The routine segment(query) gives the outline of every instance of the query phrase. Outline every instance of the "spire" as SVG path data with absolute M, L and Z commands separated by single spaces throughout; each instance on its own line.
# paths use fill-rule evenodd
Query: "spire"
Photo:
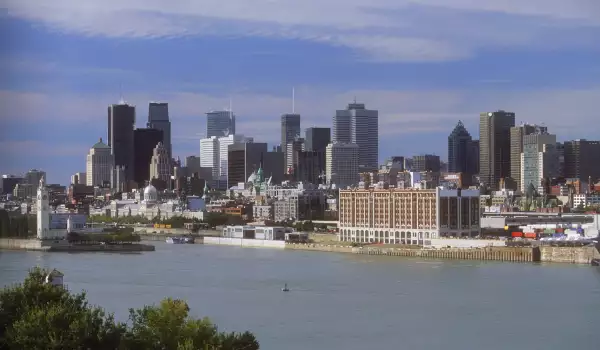
M 296 113 L 295 112 L 295 87 L 293 87 L 292 90 L 292 114 Z
M 43 175 L 40 179 L 39 186 L 40 190 L 42 188 L 44 188 L 45 184 L 45 178 Z

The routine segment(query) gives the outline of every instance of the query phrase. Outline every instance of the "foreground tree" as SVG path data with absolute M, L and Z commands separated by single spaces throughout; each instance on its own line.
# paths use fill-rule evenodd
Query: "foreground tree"
M 157 306 L 147 306 L 138 310 L 130 309 L 130 326 L 115 321 L 112 315 L 106 314 L 101 308 L 90 306 L 87 302 L 85 293 L 71 294 L 67 289 L 44 283 L 49 271 L 36 268 L 30 272 L 23 284 L 4 288 L 0 293 L 0 350 L 11 349 L 78 349 L 93 350 L 97 349 L 150 350 L 190 350 L 194 349 L 207 350 L 250 350 L 259 349 L 259 345 L 252 333 L 222 333 L 207 319 L 198 320 L 190 317 L 188 305 L 182 300 L 165 299 Z

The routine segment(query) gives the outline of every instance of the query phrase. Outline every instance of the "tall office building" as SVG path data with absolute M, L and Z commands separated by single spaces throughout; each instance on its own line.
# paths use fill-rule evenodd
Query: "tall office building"
M 125 178 L 126 182 L 134 179 L 134 142 L 135 110 L 135 106 L 128 104 L 121 100 L 120 103 L 108 106 L 108 145 L 111 149 L 114 159 L 115 166 L 121 166 L 125 167 Z
M 412 158 L 413 163 L 412 166 L 412 171 L 417 172 L 432 172 L 439 173 L 441 169 L 441 164 L 440 157 L 436 155 L 427 154 L 425 155 L 417 155 Z
M 228 183 L 227 179 L 228 175 L 228 154 L 229 156 L 228 147 L 233 144 L 253 142 L 253 138 L 249 138 L 242 135 L 229 135 L 227 136 L 218 138 L 219 152 L 219 172 L 220 188 L 225 189 Z
M 466 129 L 462 121 L 459 121 L 452 132 L 448 137 L 448 172 L 453 173 L 462 173 L 472 175 L 477 174 L 477 161 L 479 157 L 479 153 L 473 153 L 475 145 L 470 134 Z
M 332 143 L 356 143 L 359 147 L 359 167 L 361 172 L 378 170 L 378 148 L 379 144 L 378 119 L 378 110 L 369 110 L 365 108 L 365 104 L 355 102 L 348 105 L 346 110 L 337 110 L 333 120 Z
M 212 169 L 212 175 L 213 179 L 217 179 L 220 173 L 219 168 L 220 163 L 219 160 L 219 144 L 217 136 L 213 136 L 208 138 L 204 138 L 200 140 L 200 163 L 201 167 L 206 167 Z
M 230 188 L 240 183 L 246 183 L 251 174 L 260 168 L 262 161 L 263 175 L 265 172 L 265 166 L 269 166 L 264 161 L 265 155 L 268 151 L 267 143 L 234 143 L 229 145 L 227 149 L 228 155 L 227 159 L 228 163 L 227 178 L 228 183 L 227 187 Z
M 149 167 L 150 180 L 157 179 L 164 181 L 167 185 L 171 183 L 171 175 L 173 175 L 173 168 L 172 161 L 165 146 L 160 142 L 155 146 Z M 171 185 L 166 187 L 171 188 Z
M 523 136 L 523 151 L 521 155 L 521 172 L 520 176 L 521 180 L 520 186 L 522 190 L 526 192 L 528 188 L 532 185 L 539 194 L 545 194 L 545 187 L 542 182 L 545 179 L 549 180 L 557 176 L 559 172 L 559 162 L 558 153 L 556 145 L 556 135 L 548 134 L 546 127 L 533 133 Z
M 510 157 L 511 177 L 519 186 L 520 191 L 525 190 L 520 186 L 523 182 L 521 178 L 521 155 L 523 152 L 523 137 L 535 133 L 536 131 L 542 133 L 547 132 L 547 128 L 535 125 L 527 124 L 524 124 L 510 128 Z
M 77 172 L 71 176 L 71 185 L 80 185 L 78 184 L 85 185 L 87 182 L 87 176 L 85 172 Z
M 510 168 L 510 128 L 515 126 L 515 114 L 510 112 L 501 110 L 494 112 L 486 112 L 480 114 L 480 136 L 479 140 L 480 158 L 480 181 L 494 189 L 498 189 L 500 179 L 510 177 L 511 173 Z
M 24 175 L 23 182 L 21 183 L 31 185 L 37 188 L 41 179 L 43 178 L 47 181 L 46 172 L 41 170 L 35 169 L 31 169 Z
M 101 187 L 106 184 L 110 184 L 111 182 L 112 171 L 114 166 L 114 157 L 109 146 L 104 143 L 100 137 L 100 141 L 93 145 L 87 156 L 86 167 L 86 180 L 85 182 L 87 186 L 97 186 Z
M 354 143 L 332 143 L 327 146 L 326 151 L 326 178 L 328 184 L 334 184 L 341 188 L 356 185 L 359 180 L 359 164 L 358 160 L 359 152 L 359 146 Z
M 148 117 L 147 128 L 161 130 L 163 136 L 161 141 L 168 153 L 170 158 L 172 157 L 171 125 L 168 108 L 168 103 L 154 102 L 149 102 L 149 112 Z
M 206 138 L 209 138 L 213 136 L 220 137 L 236 134 L 235 119 L 235 114 L 231 111 L 212 111 L 206 113 L 207 118 L 206 123 Z
M 162 130 L 149 128 L 139 128 L 134 131 L 134 152 L 135 156 L 134 163 L 134 180 L 138 185 L 139 188 L 145 187 L 146 182 L 151 180 L 150 173 L 150 168 L 149 166 L 153 155 L 154 149 L 159 143 L 163 142 L 164 134 Z
M 591 141 L 583 139 L 564 142 L 564 170 L 566 178 L 577 178 L 583 181 L 587 181 L 591 178 L 592 181 L 597 181 L 600 177 L 600 141 Z
M 4 195 L 7 194 L 12 194 L 14 189 L 17 185 L 17 184 L 21 184 L 24 180 L 22 177 L 18 177 L 13 175 L 4 174 L 6 175 L 2 175 L 0 186 L 1 189 L 0 194 Z
M 324 151 L 301 151 L 297 153 L 297 168 L 294 173 L 294 180 L 301 182 L 306 182 L 314 184 L 319 184 L 323 182 L 322 176 L 325 175 L 326 167 L 326 150 Z
M 287 152 L 286 157 L 286 161 L 287 165 L 286 174 L 294 174 L 298 169 L 298 164 L 299 158 L 298 154 L 304 150 L 304 144 L 305 140 L 302 138 L 297 138 L 296 140 L 289 142 L 286 148 Z
M 284 155 L 284 173 L 286 173 L 289 166 L 287 157 L 288 151 L 288 144 L 300 138 L 301 130 L 300 126 L 301 122 L 301 118 L 299 114 L 283 114 L 281 117 L 281 148 Z
M 323 127 L 310 127 L 305 130 L 304 147 L 304 151 L 311 152 L 315 151 L 320 152 L 324 152 L 328 144 L 331 143 L 331 129 Z

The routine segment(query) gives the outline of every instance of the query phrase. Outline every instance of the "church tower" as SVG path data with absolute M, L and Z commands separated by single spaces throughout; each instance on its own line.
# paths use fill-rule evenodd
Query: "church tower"
M 50 238 L 49 235 L 50 231 L 49 228 L 49 221 L 50 217 L 48 192 L 45 184 L 45 180 L 42 176 L 39 183 L 39 187 L 37 193 L 37 238 L 41 240 Z

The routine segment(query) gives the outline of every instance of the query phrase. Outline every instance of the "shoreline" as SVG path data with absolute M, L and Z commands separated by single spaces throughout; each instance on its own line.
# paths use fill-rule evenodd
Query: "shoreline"
M 286 243 L 285 249 L 324 252 L 331 252 L 348 254 L 373 255 L 408 257 L 429 259 L 496 261 L 527 263 L 537 263 L 541 262 L 586 265 L 591 265 L 592 259 L 600 259 L 600 253 L 597 247 L 554 247 L 550 246 L 532 247 L 490 247 L 468 248 L 439 248 L 435 249 L 390 247 L 383 246 L 368 246 L 358 247 L 312 243 L 303 244 L 295 243 Z
M 72 244 L 65 241 L 53 240 L 42 241 L 37 239 L 9 238 L 0 238 L 0 250 L 13 250 L 32 251 L 55 252 L 67 252 L 65 253 L 78 252 L 82 253 L 89 252 L 138 252 L 155 251 L 155 246 L 150 244 L 135 243 L 115 244 Z

